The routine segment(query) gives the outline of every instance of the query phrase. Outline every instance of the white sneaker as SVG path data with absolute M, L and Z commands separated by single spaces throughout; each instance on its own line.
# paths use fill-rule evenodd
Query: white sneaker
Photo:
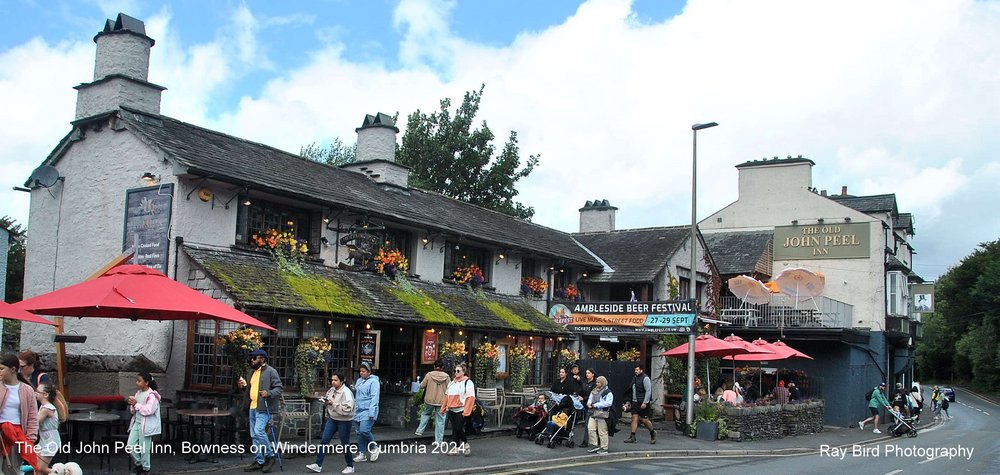
M 882 432 L 877 428 L 873 430 L 873 433 L 877 434 L 881 434 Z
M 360 453 L 356 456 L 355 456 L 353 460 L 355 463 L 364 462 L 368 461 L 366 454 L 362 453 Z
M 380 453 L 380 449 L 376 446 L 373 450 L 369 452 L 369 461 L 374 463 L 375 462 L 376 462 L 379 457 Z
M 355 472 L 355 470 L 353 466 L 348 466 L 343 469 L 341 473 L 346 474 L 350 474 Z
M 859 421 L 858 423 L 859 429 L 863 430 L 864 429 L 864 425 L 863 421 Z
M 602 449 L 601 448 L 599 445 L 595 447 L 587 451 L 590 453 L 595 453 Z
M 415 430 L 414 435 L 419 436 L 423 436 L 423 432 L 417 431 L 416 432 Z
M 314 472 L 318 473 L 322 472 L 322 467 L 314 463 L 306 466 L 306 468 Z

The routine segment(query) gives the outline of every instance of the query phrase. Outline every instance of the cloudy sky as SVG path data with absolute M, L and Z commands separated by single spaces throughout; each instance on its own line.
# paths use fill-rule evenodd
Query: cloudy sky
M 588 199 L 607 199 L 618 208 L 618 228 L 686 224 L 690 218 L 691 124 L 715 120 L 721 125 L 699 135 L 699 220 L 737 199 L 737 163 L 764 157 L 800 155 L 814 160 L 813 186 L 838 193 L 844 185 L 852 195 L 895 193 L 901 211 L 915 214 L 916 272 L 926 279 L 936 278 L 982 242 L 1000 238 L 999 198 L 991 191 L 1000 181 L 1000 4 L 996 1 L 818 1 L 498 0 L 398 0 L 279 2 L 259 0 L 184 1 L 104 0 L 80 1 L 0 0 L 0 207 L 0 213 L 27 223 L 27 194 L 15 191 L 69 129 L 75 106 L 75 85 L 93 80 L 94 34 L 120 11 L 145 21 L 148 35 L 155 39 L 149 80 L 164 87 L 162 114 L 297 153 L 302 145 L 340 138 L 352 144 L 364 114 L 434 111 L 443 97 L 459 100 L 464 91 L 486 87 L 480 114 L 501 139 L 512 129 L 519 133 L 522 156 L 541 154 L 541 165 L 520 186 L 520 201 L 536 208 L 535 223 L 575 232 L 580 208 Z

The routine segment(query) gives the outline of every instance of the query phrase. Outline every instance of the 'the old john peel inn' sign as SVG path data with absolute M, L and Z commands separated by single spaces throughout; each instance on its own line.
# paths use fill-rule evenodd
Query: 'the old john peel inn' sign
M 831 224 L 780 226 L 774 228 L 773 253 L 773 260 L 821 259 L 870 258 L 870 223 L 839 223 Z

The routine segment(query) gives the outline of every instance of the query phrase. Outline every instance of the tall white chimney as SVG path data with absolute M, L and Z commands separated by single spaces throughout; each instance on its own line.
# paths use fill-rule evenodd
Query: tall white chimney
M 366 115 L 361 127 L 356 129 L 358 136 L 357 144 L 356 161 L 342 166 L 344 169 L 364 174 L 376 182 L 393 185 L 404 188 L 408 187 L 408 177 L 410 168 L 395 162 L 396 134 L 400 131 L 394 124 L 392 117 L 381 112 L 374 115 Z
M 610 205 L 607 199 L 599 200 L 587 201 L 584 207 L 579 209 L 580 217 L 580 223 L 579 232 L 583 233 L 590 232 L 610 232 L 615 230 L 615 222 L 616 212 L 618 208 Z
M 80 119 L 114 111 L 124 106 L 146 113 L 159 114 L 161 93 L 166 88 L 148 82 L 148 74 L 150 50 L 156 41 L 146 36 L 143 22 L 119 12 L 116 20 L 107 20 L 103 30 L 94 37 L 96 48 L 95 68 L 93 81 L 74 87 L 79 91 L 75 119 Z

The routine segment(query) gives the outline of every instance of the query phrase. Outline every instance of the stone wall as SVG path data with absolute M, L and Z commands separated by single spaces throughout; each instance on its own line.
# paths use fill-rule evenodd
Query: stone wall
M 825 419 L 825 402 L 820 400 L 796 404 L 743 407 L 724 407 L 724 415 L 729 433 L 729 439 L 737 441 L 749 441 L 781 438 L 785 436 L 791 436 L 815 433 L 823 430 Z

